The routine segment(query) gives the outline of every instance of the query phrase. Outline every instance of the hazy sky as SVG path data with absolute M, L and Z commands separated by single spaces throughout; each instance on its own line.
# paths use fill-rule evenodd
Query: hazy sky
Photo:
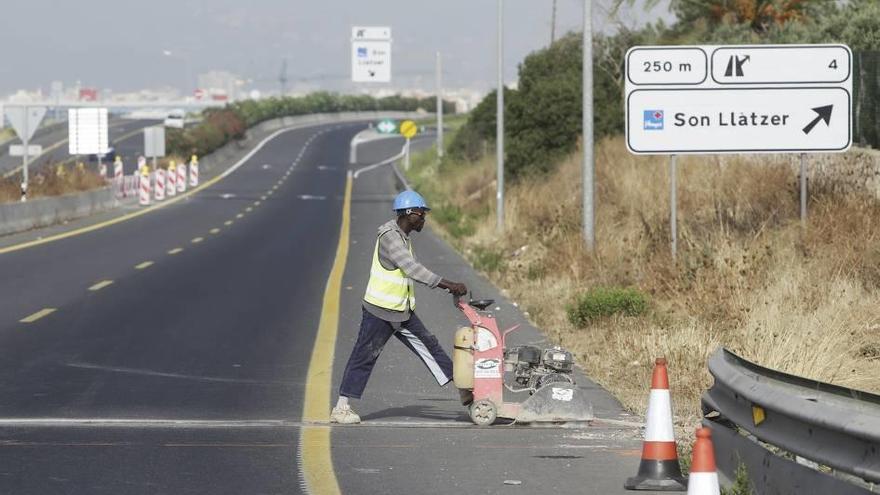
M 228 70 L 253 81 L 254 87 L 276 91 L 283 58 L 288 60 L 289 86 L 325 87 L 334 90 L 350 90 L 350 26 L 392 26 L 394 87 L 433 86 L 434 51 L 443 52 L 445 85 L 452 87 L 494 87 L 496 39 L 496 0 L 448 0 L 427 2 L 412 0 L 29 0 L 5 2 L 0 41 L 4 54 L 0 69 L 0 96 L 20 88 L 48 90 L 51 81 L 59 80 L 69 87 L 79 80 L 82 85 L 124 91 L 165 86 L 181 87 L 188 79 L 194 87 L 197 74 L 211 70 Z M 530 52 L 549 43 L 552 0 L 505 0 L 505 79 L 516 79 L 516 65 Z M 581 29 L 582 0 L 558 0 L 557 33 Z M 640 7 L 619 16 L 629 25 L 660 15 L 669 18 L 665 5 L 646 15 Z M 610 0 L 594 0 L 594 28 L 609 30 L 605 6 Z

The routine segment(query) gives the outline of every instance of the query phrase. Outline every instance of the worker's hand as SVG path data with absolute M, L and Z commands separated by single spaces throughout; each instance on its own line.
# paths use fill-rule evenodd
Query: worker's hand
M 463 284 L 451 281 L 444 279 L 442 279 L 438 286 L 449 291 L 453 295 L 458 297 L 466 295 L 468 291 L 467 287 Z

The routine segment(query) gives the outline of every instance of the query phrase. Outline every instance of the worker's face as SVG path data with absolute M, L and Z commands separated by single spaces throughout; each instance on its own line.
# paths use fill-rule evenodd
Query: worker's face
M 414 230 L 420 233 L 426 221 L 427 210 L 419 209 L 414 209 L 409 214 L 410 218 L 410 222 Z

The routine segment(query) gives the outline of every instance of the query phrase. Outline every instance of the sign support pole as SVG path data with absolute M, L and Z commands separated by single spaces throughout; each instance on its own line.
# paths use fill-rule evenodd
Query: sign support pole
M 583 236 L 587 249 L 592 253 L 595 249 L 595 233 L 594 229 L 595 221 L 594 205 L 595 199 L 595 167 L 593 151 L 594 146 L 593 125 L 593 99 L 592 32 L 592 0 L 584 0 L 583 14 L 582 67 L 583 74 L 582 103 L 582 140 L 583 154 L 582 177 L 583 186 L 582 211 Z
M 497 76 L 496 113 L 496 160 L 497 164 L 496 177 L 496 208 L 497 212 L 496 229 L 500 234 L 504 228 L 504 110 L 503 57 L 503 0 L 498 0 L 497 36 Z
M 24 111 L 25 118 L 23 119 L 24 131 L 24 135 L 22 136 L 22 140 L 24 149 L 23 154 L 23 176 L 21 186 L 21 201 L 23 202 L 27 201 L 28 175 L 29 157 L 28 152 L 30 131 L 28 123 L 29 117 L 29 107 L 25 106 Z
M 405 151 L 404 163 L 404 167 L 406 171 L 409 171 L 410 167 L 410 142 L 411 142 L 410 138 L 406 138 Z
M 671 239 L 671 252 L 673 260 L 677 261 L 677 155 L 672 154 L 670 157 L 670 213 Z
M 800 214 L 802 227 L 806 228 L 807 216 L 807 178 L 806 155 L 807 154 L 803 153 L 800 156 Z
M 442 68 L 441 55 L 439 51 L 436 51 L 436 91 L 437 93 L 436 98 L 437 130 L 437 155 L 438 159 L 442 159 L 444 154 L 443 114 L 442 81 Z

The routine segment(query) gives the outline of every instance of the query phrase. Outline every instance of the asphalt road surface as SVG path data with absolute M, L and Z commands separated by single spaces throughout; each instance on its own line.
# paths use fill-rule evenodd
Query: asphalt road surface
M 640 443 L 638 430 L 605 423 L 582 429 L 510 427 L 477 428 L 470 424 L 453 388 L 439 388 L 419 361 L 392 338 L 362 399 L 352 404 L 365 420 L 363 425 L 338 427 L 302 423 L 313 348 L 326 303 L 325 292 L 339 243 L 344 205 L 349 140 L 363 125 L 337 124 L 279 133 L 227 178 L 174 204 L 151 213 L 80 235 L 0 255 L 0 338 L 4 359 L 0 360 L 0 494 L 154 494 L 421 493 L 623 493 L 623 480 L 636 472 Z M 329 366 L 335 389 L 356 335 L 377 225 L 390 218 L 394 184 L 388 166 L 361 175 L 351 192 L 349 249 L 339 291 L 335 354 L 317 355 L 317 365 Z M 514 344 L 543 340 L 516 308 L 470 268 L 453 250 L 427 230 L 415 236 L 415 250 L 425 264 L 446 277 L 464 281 L 481 297 L 496 297 L 502 324 L 527 323 Z M 453 330 L 465 322 L 445 292 L 419 290 L 419 315 L 451 352 Z M 597 417 L 631 421 L 609 395 L 581 376 L 579 382 L 593 396 Z M 392 139 L 363 147 L 362 164 L 396 153 L 401 145 Z M 314 485 L 304 455 L 327 456 L 334 468 L 320 477 L 330 484 Z M 303 431 L 323 431 L 330 444 L 304 446 Z M 329 413 L 329 397 L 317 404 Z

